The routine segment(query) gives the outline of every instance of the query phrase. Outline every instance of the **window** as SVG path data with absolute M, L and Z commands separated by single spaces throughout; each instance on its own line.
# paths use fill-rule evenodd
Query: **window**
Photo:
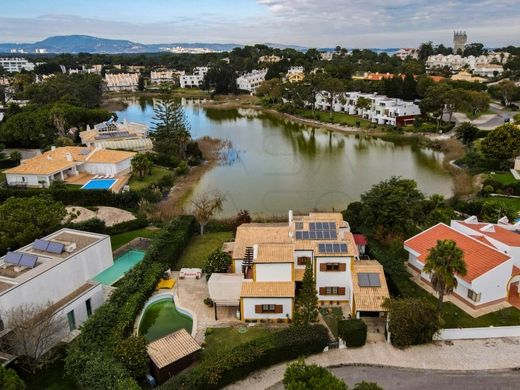
M 473 301 L 475 302 L 479 302 L 481 298 L 481 293 L 477 293 L 474 291 L 469 289 L 468 292 L 467 297 Z
M 300 265 L 307 265 L 305 264 L 310 263 L 310 257 L 305 257 L 306 256 L 302 257 L 298 257 L 297 260 L 297 264 Z
M 327 263 L 326 266 L 326 270 L 329 271 L 339 271 L 339 263 Z
M 327 287 L 320 287 L 319 290 L 319 294 L 322 295 L 345 295 L 346 293 L 346 287 L 329 286 Z
M 89 318 L 92 314 L 91 300 L 90 298 L 85 301 L 86 306 L 87 316 L 89 316 Z
M 338 295 L 338 287 L 326 287 L 326 295 Z
M 264 313 L 275 312 L 275 305 L 269 304 L 265 304 L 267 305 L 262 305 L 262 312 Z
M 76 324 L 74 312 L 73 310 L 67 313 L 67 318 L 70 331 L 72 331 L 76 329 Z

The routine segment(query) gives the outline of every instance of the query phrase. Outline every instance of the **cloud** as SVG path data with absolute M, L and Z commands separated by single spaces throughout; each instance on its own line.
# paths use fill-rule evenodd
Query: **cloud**
M 171 17 L 168 21 L 146 22 L 138 17 L 123 20 L 102 15 L 95 18 L 66 14 L 49 14 L 33 18 L 9 17 L 5 11 L 0 18 L 0 36 L 4 42 L 33 42 L 53 35 L 84 34 L 102 37 L 124 39 L 145 43 L 199 42 L 241 43 L 245 44 L 270 42 L 319 47 L 333 47 L 337 45 L 348 47 L 392 47 L 415 46 L 424 41 L 431 40 L 437 43 L 451 44 L 452 30 L 467 30 L 470 41 L 479 41 L 490 47 L 519 43 L 520 29 L 520 8 L 517 0 L 392 0 L 321 0 L 257 0 L 257 14 L 244 16 L 238 7 L 235 12 L 215 14 L 211 7 L 194 15 Z

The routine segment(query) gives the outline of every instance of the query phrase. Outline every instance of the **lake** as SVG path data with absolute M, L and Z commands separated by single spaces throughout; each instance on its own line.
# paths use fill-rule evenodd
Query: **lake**
M 191 126 L 191 135 L 195 139 L 205 136 L 230 140 L 233 147 L 230 160 L 205 173 L 193 194 L 210 190 L 219 190 L 227 196 L 221 217 L 233 215 L 240 209 L 247 209 L 254 214 L 275 215 L 285 214 L 288 209 L 303 213 L 312 210 L 343 210 L 351 202 L 359 200 L 361 194 L 375 184 L 392 176 L 399 176 L 416 180 L 420 189 L 427 194 L 438 193 L 450 197 L 454 188 L 451 177 L 442 167 L 442 153 L 411 144 L 399 145 L 373 137 L 339 133 L 293 123 L 253 109 L 222 109 L 206 108 L 184 101 L 187 118 Z M 119 119 L 151 124 L 153 120 L 153 105 L 151 99 L 127 100 L 129 104 L 125 110 L 117 112 Z

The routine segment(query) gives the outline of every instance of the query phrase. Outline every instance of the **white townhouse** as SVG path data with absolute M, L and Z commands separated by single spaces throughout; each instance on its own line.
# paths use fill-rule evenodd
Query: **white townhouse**
M 0 67 L 1 67 L 8 72 L 20 72 L 23 70 L 29 71 L 33 71 L 36 65 L 23 58 L 0 58 Z
M 426 66 L 428 70 L 447 67 L 454 71 L 458 71 L 464 67 L 466 67 L 473 71 L 480 69 L 485 69 L 490 65 L 499 65 L 490 67 L 494 70 L 486 74 L 491 74 L 485 77 L 494 77 L 493 72 L 496 71 L 502 74 L 503 70 L 502 65 L 506 63 L 510 57 L 510 53 L 504 52 L 491 52 L 485 55 L 475 56 L 468 56 L 464 57 L 460 55 L 444 55 L 440 54 L 429 56 L 426 61 Z M 478 75 L 485 76 L 484 72 Z
M 334 112 L 344 112 L 353 115 L 357 115 L 374 123 L 382 125 L 403 126 L 412 124 L 415 119 L 420 113 L 420 109 L 418 105 L 413 102 L 406 101 L 396 98 L 391 98 L 375 93 L 345 92 L 334 95 L 332 103 Z M 326 110 L 330 110 L 330 93 L 323 91 L 317 94 L 315 104 L 315 109 Z M 358 101 L 361 97 L 369 101 L 369 107 L 358 107 Z
M 359 261 L 359 253 L 348 223 L 344 221 L 340 213 L 311 213 L 305 216 L 295 216 L 289 211 L 289 222 L 281 224 L 262 224 L 252 223 L 239 226 L 232 251 L 233 267 L 234 274 L 243 274 L 245 278 L 241 281 L 240 302 L 240 313 L 242 321 L 273 320 L 289 320 L 293 319 L 295 292 L 302 281 L 307 263 L 311 265 L 316 285 L 316 291 L 320 306 L 340 306 L 349 314 L 358 316 L 383 313 L 382 302 L 389 296 L 381 265 L 375 261 Z
M 169 70 L 157 70 L 155 71 L 151 71 L 150 76 L 150 80 L 152 84 L 173 83 L 177 81 L 179 77 L 185 75 L 185 71 Z
M 131 170 L 131 161 L 136 153 L 132 152 L 116 150 L 110 150 L 88 147 L 66 146 L 68 147 L 52 147 L 51 150 L 26 160 L 22 160 L 18 166 L 5 170 L 7 186 L 15 186 L 47 188 L 55 181 L 63 181 L 67 182 L 81 176 L 92 176 L 96 175 L 109 176 L 115 180 L 114 184 L 119 184 L 113 188 L 119 188 L 122 183 L 128 181 Z
M 115 92 L 124 91 L 136 91 L 138 86 L 139 74 L 137 73 L 127 73 L 113 74 L 107 73 L 105 76 L 105 81 L 107 90 Z
M 0 259 L 0 339 L 8 342 L 10 332 L 9 315 L 10 311 L 19 307 L 35 305 L 42 306 L 50 306 L 45 310 L 49 315 L 57 317 L 62 325 L 61 331 L 56 337 L 55 343 L 68 337 L 104 302 L 105 296 L 102 285 L 92 279 L 113 264 L 110 236 L 70 229 L 61 229 L 28 245 L 8 253 Z
M 401 48 L 393 55 L 403 60 L 404 60 L 408 58 L 409 57 L 417 60 L 419 57 L 419 50 L 416 48 Z
M 513 305 L 520 308 L 519 284 L 520 280 L 520 235 L 517 230 L 519 226 L 511 225 L 506 223 L 492 224 L 478 222 L 475 216 L 462 221 L 451 221 L 451 227 L 441 223 L 405 241 L 403 246 L 409 253 L 408 265 L 414 272 L 418 273 L 423 281 L 430 284 L 430 276 L 422 271 L 430 249 L 435 246 L 438 240 L 453 240 L 464 253 L 467 272 L 466 276 L 456 275 L 458 285 L 452 295 L 460 302 L 464 304 L 462 308 L 478 309 L 508 302 Z
M 278 56 L 274 55 L 267 55 L 263 56 L 260 56 L 258 62 L 261 63 L 276 63 L 280 61 L 281 61 L 282 58 Z
M 254 93 L 259 86 L 265 81 L 265 77 L 269 69 L 265 68 L 266 69 L 254 70 L 249 73 L 244 74 L 237 78 L 236 82 L 238 90 L 248 91 Z
M 207 67 L 197 67 L 193 69 L 193 74 L 184 74 L 179 77 L 179 83 L 181 88 L 197 88 L 201 86 L 204 80 L 205 76 L 210 69 Z

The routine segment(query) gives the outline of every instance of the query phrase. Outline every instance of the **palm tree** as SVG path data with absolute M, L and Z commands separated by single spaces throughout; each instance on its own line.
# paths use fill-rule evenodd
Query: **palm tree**
M 430 275 L 433 288 L 438 294 L 438 308 L 439 316 L 442 312 L 442 308 L 444 295 L 452 293 L 456 288 L 458 283 L 455 274 L 465 276 L 467 272 L 466 265 L 464 258 L 464 253 L 456 244 L 453 240 L 438 240 L 436 246 L 430 249 L 426 261 L 423 271 Z
M 147 168 L 147 157 L 143 154 L 138 154 L 133 157 L 131 164 L 133 171 L 139 172 L 138 173 L 140 178 L 144 177 L 143 173 Z

